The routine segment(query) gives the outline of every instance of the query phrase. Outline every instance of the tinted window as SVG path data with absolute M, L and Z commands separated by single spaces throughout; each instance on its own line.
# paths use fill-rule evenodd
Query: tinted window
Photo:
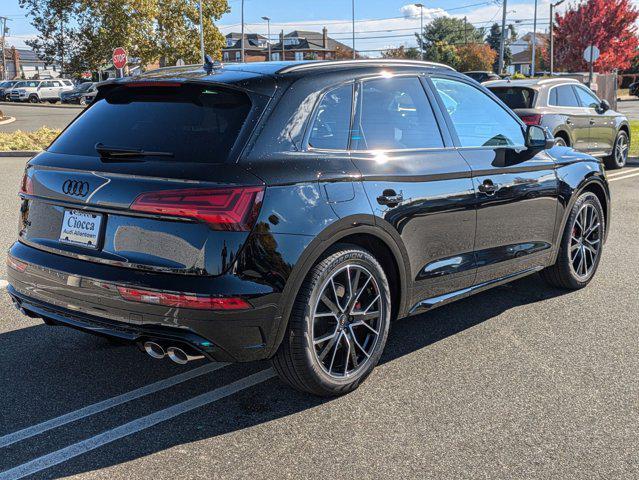
M 511 87 L 495 87 L 489 89 L 511 109 L 520 109 L 533 108 L 534 105 L 535 91 L 529 88 Z
M 50 82 L 48 83 L 52 83 L 54 87 L 61 87 L 62 85 L 61 83 L 57 81 L 52 81 L 54 82 Z
M 465 147 L 498 146 L 524 146 L 524 136 L 522 127 L 508 112 L 486 94 L 477 88 L 462 82 L 448 79 L 434 78 L 433 82 L 442 101 L 452 121 L 461 145 Z
M 418 78 L 387 78 L 367 81 L 362 84 L 358 109 L 358 127 L 353 136 L 355 150 L 431 148 L 443 147 L 443 141 L 430 104 L 421 83 Z
M 574 93 L 573 89 L 571 85 L 561 85 L 563 86 L 554 87 L 551 91 L 550 97 L 549 104 L 553 106 L 572 107 L 580 107 L 579 103 Z
M 335 89 L 325 94 L 320 103 L 315 113 L 309 138 L 309 145 L 314 148 L 344 150 L 348 148 L 352 107 L 352 98 L 353 86 L 350 84 Z
M 575 91 L 580 102 L 580 105 L 584 107 L 594 108 L 598 108 L 601 102 L 593 93 L 584 87 L 575 87 Z
M 158 160 L 219 163 L 225 161 L 250 110 L 250 101 L 246 95 L 221 88 L 185 85 L 178 87 L 134 88 L 118 87 L 105 98 L 93 104 L 76 121 L 72 123 L 52 145 L 49 150 L 56 153 L 99 156 L 94 147 L 97 142 L 109 146 L 142 149 L 152 151 L 172 152 L 174 157 L 157 157 Z

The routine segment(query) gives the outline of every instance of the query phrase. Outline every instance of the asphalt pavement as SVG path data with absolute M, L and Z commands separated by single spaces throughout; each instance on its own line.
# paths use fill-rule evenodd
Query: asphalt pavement
M 572 293 L 547 287 L 536 275 L 392 325 L 387 348 L 380 365 L 356 392 L 335 400 L 319 399 L 295 392 L 274 378 L 267 362 L 232 365 L 197 363 L 185 368 L 150 359 L 131 346 L 112 346 L 100 338 L 26 318 L 13 309 L 7 295 L 0 292 L 0 478 L 80 478 L 84 479 L 177 478 L 271 479 L 292 478 L 639 479 L 639 208 L 639 164 L 610 175 L 613 199 L 611 231 L 597 276 L 588 288 Z M 0 159 L 0 256 L 15 238 L 18 211 L 17 190 L 25 159 Z
M 0 126 L 0 133 L 5 132 L 13 132 L 18 130 L 25 131 L 33 131 L 45 126 L 50 128 L 59 129 L 65 128 L 83 109 L 70 106 L 52 106 L 45 104 L 41 104 L 33 105 L 8 102 L 0 102 L 0 109 L 3 113 L 3 115 L 17 118 L 14 122 Z
M 617 103 L 617 110 L 627 116 L 629 120 L 639 120 L 639 99 L 634 99 L 632 100 L 627 100 L 621 101 Z

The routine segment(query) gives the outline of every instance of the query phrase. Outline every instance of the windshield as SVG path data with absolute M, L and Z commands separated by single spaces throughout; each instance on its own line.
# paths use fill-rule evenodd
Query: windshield
M 101 156 L 96 149 L 96 144 L 111 148 L 135 149 L 158 152 L 170 152 L 171 156 L 156 157 L 150 156 L 147 160 L 221 163 L 226 161 L 251 108 L 250 100 L 245 94 L 222 88 L 193 85 L 136 88 L 123 86 L 115 88 L 91 106 L 56 139 L 49 149 L 49 152 L 89 156 Z
M 533 89 L 520 87 L 493 87 L 489 89 L 511 109 L 524 109 L 533 108 L 534 106 L 535 91 Z
M 93 84 L 90 82 L 85 82 L 87 83 L 83 83 L 76 87 L 76 90 L 81 92 L 89 90 L 90 88 Z

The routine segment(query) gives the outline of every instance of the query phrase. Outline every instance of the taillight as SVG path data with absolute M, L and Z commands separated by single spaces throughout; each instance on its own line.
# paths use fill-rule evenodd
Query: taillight
M 20 272 L 24 272 L 27 268 L 27 264 L 16 259 L 9 255 L 7 255 L 6 260 L 6 264 L 8 267 Z
M 520 117 L 523 122 L 527 125 L 540 125 L 542 120 L 542 115 L 540 114 L 534 114 L 532 115 L 521 115 Z
M 27 173 L 24 173 L 20 188 L 20 193 L 31 195 L 33 194 L 33 186 L 31 178 L 29 177 Z
M 239 310 L 251 308 L 251 305 L 243 299 L 238 297 L 219 297 L 203 296 L 179 293 L 169 293 L 154 291 L 140 290 L 140 289 L 118 286 L 118 290 L 123 299 L 130 301 L 160 305 L 169 307 L 184 308 L 207 310 Z
M 156 192 L 143 193 L 136 198 L 131 206 L 131 210 L 156 214 L 190 218 L 202 221 L 210 225 L 212 229 L 232 231 L 250 231 L 256 221 L 262 202 L 264 187 L 238 187 L 236 188 L 202 189 L 168 190 Z

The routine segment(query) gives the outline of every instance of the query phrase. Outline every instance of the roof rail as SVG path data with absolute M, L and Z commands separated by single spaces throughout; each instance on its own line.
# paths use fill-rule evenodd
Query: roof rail
M 537 84 L 542 84 L 561 81 L 563 82 L 572 83 L 582 83 L 578 80 L 573 78 L 552 77 L 554 78 L 550 78 L 540 79 Z
M 302 62 L 297 64 L 284 67 L 276 72 L 278 74 L 284 74 L 299 71 L 328 68 L 339 66 L 357 66 L 362 65 L 375 66 L 396 65 L 400 66 L 431 67 L 442 68 L 455 71 L 455 69 L 447 65 L 441 63 L 413 60 L 391 59 L 360 59 L 362 60 L 312 61 Z

